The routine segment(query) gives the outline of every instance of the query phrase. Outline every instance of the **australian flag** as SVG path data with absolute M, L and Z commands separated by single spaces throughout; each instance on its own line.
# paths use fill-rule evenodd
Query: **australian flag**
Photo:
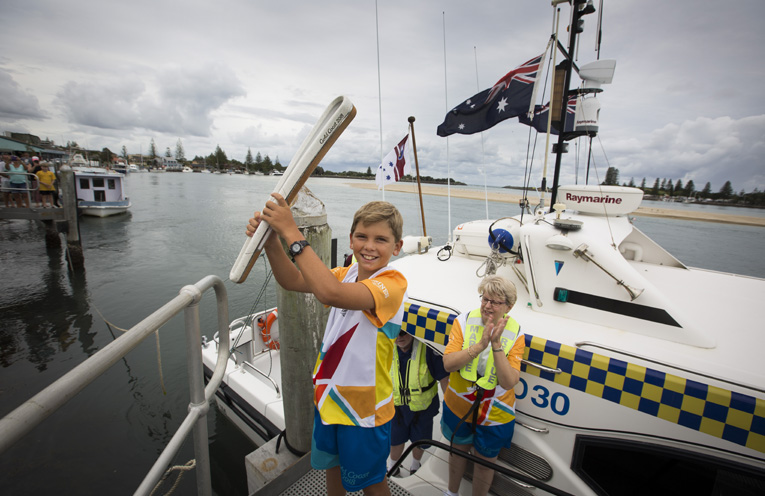
M 550 103 L 543 105 L 535 105 L 533 117 L 529 118 L 527 114 L 519 115 L 519 122 L 535 128 L 539 133 L 547 133 L 547 126 L 550 107 Z M 564 133 L 567 134 L 572 133 L 574 129 L 574 125 L 577 99 L 575 94 L 568 98 L 567 110 Z M 558 121 L 560 115 L 554 115 L 550 131 L 554 135 L 558 135 L 560 123 Z
M 506 74 L 494 86 L 479 93 L 468 99 L 450 111 L 446 116 L 444 121 L 437 129 L 437 135 L 444 137 L 455 133 L 464 134 L 472 134 L 486 130 L 506 119 L 527 114 L 532 110 L 532 100 L 539 70 L 545 54 L 533 58 Z

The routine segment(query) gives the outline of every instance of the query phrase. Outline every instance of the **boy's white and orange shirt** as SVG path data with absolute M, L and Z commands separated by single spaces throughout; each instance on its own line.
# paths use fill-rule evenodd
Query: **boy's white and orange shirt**
M 385 424 L 394 417 L 393 391 L 390 372 L 395 346 L 394 341 L 399 332 L 403 318 L 407 281 L 401 273 L 390 267 L 384 267 L 368 279 L 359 282 L 368 287 L 375 301 L 375 311 L 350 310 L 337 308 L 331 309 L 321 348 L 314 371 L 314 400 L 324 423 L 373 427 Z M 348 267 L 333 268 L 333 273 L 339 281 L 347 283 L 357 282 L 358 267 L 355 263 Z

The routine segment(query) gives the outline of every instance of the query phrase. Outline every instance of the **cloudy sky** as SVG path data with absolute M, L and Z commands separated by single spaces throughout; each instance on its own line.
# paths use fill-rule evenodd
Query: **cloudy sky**
M 243 161 L 249 148 L 287 164 L 327 104 L 339 94 L 348 95 L 359 114 L 321 164 L 334 171 L 375 169 L 383 156 L 407 133 L 407 118 L 413 115 L 421 174 L 439 177 L 451 176 L 469 184 L 483 184 L 482 170 L 492 185 L 519 185 L 523 182 L 529 128 L 509 119 L 481 135 L 440 138 L 435 133 L 447 110 L 494 83 L 509 70 L 543 51 L 554 22 L 549 0 L 478 1 L 388 0 L 375 0 L 274 1 L 254 0 L 182 1 L 0 0 L 3 23 L 0 39 L 0 131 L 28 132 L 63 144 L 71 140 L 89 148 L 146 153 L 153 138 L 160 153 L 181 139 L 187 158 L 211 153 L 219 144 L 229 157 Z M 715 192 L 729 179 L 735 190 L 765 189 L 765 100 L 761 91 L 765 67 L 764 1 L 760 0 L 709 1 L 605 0 L 601 57 L 617 59 L 615 79 L 601 95 L 600 136 L 593 143 L 594 176 L 602 180 L 609 165 L 619 169 L 621 181 L 663 178 L 693 180 L 698 190 L 709 180 Z M 576 63 L 580 65 L 596 59 L 594 36 L 598 16 L 587 16 Z M 586 142 L 565 156 L 562 182 L 573 182 L 579 156 L 579 182 L 583 182 Z M 532 168 L 532 184 L 540 184 L 544 139 L 539 139 Z M 560 23 L 566 25 L 570 10 L 564 3 Z

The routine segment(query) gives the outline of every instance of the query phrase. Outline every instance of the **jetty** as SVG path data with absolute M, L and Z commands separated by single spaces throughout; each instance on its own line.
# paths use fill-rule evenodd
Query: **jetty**
M 59 233 L 65 233 L 66 237 L 67 260 L 71 268 L 77 270 L 84 268 L 84 259 L 78 223 L 77 198 L 75 187 L 75 178 L 74 171 L 68 166 L 62 166 L 59 172 L 61 208 L 33 208 L 29 202 L 30 208 L 6 207 L 0 203 L 0 219 L 11 220 L 34 220 L 43 222 L 45 226 L 45 241 L 47 247 L 60 247 Z

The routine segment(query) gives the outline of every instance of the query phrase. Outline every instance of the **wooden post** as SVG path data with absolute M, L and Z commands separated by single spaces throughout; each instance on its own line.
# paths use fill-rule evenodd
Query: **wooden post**
M 312 431 L 314 412 L 312 375 L 328 316 L 329 310 L 311 294 L 286 291 L 279 287 L 277 294 L 277 305 L 279 312 L 280 346 L 282 370 L 283 401 L 287 442 L 294 448 L 301 452 L 311 451 Z M 292 208 L 292 212 L 298 226 L 311 247 L 328 267 L 331 262 L 331 230 L 328 225 L 326 211 L 322 202 L 306 188 L 302 187 Z
M 313 295 L 287 291 L 277 285 L 277 299 L 283 403 L 287 444 L 297 452 L 308 453 L 311 449 L 312 432 L 314 413 L 312 375 L 329 312 Z M 283 480 L 290 480 L 289 469 L 299 466 L 310 469 L 310 454 L 301 458 L 283 446 L 277 451 L 278 438 L 274 438 L 245 457 L 249 494 L 257 493 L 267 485 L 272 484 L 264 494 L 278 494 Z M 298 226 L 306 239 L 325 264 L 330 264 L 331 230 L 327 224 L 327 218 L 324 206 L 307 188 L 302 187 L 291 210 Z
M 58 248 L 61 246 L 59 234 L 56 225 L 55 221 L 49 220 L 42 220 L 45 227 L 46 234 L 45 235 L 45 242 L 47 248 Z
M 67 259 L 72 270 L 80 270 L 84 268 L 84 257 L 81 244 L 78 220 L 77 202 L 74 171 L 67 165 L 63 165 L 59 171 L 62 201 L 66 221 L 68 226 L 67 233 Z

